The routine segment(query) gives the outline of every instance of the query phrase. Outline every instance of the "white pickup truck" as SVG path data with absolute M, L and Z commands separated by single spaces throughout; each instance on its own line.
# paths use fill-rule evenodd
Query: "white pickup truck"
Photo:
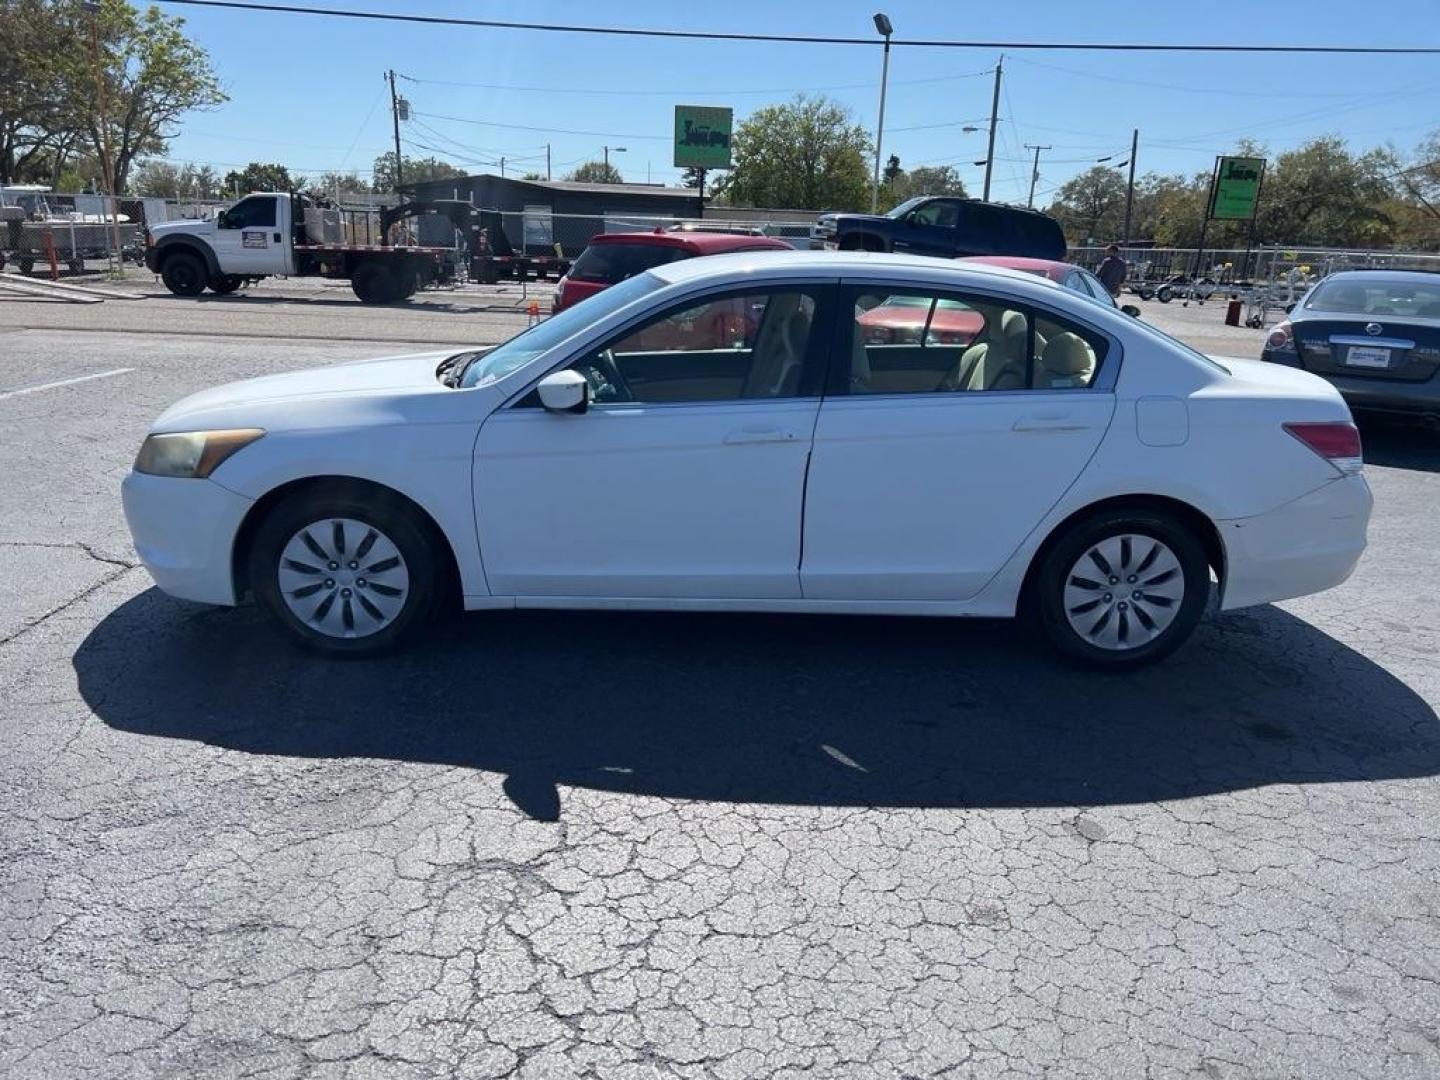
M 230 294 L 247 282 L 270 276 L 316 276 L 350 280 L 355 295 L 364 303 L 386 303 L 409 298 L 428 281 L 443 278 L 448 272 L 451 252 L 448 248 L 348 243 L 336 212 L 324 210 L 303 194 L 270 192 L 249 194 L 211 220 L 178 221 L 150 227 L 146 239 L 146 264 L 175 296 L 196 296 L 208 289 L 217 294 Z

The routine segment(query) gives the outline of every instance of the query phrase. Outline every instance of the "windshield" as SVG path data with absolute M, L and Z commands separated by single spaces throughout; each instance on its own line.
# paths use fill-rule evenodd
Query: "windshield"
M 899 219 L 918 205 L 925 201 L 926 196 L 915 196 L 899 204 L 886 213 L 885 216 L 892 219 Z
M 1440 279 L 1435 282 L 1368 274 L 1362 277 L 1352 276 L 1327 279 L 1315 287 L 1304 303 L 1306 309 L 1360 315 L 1392 315 L 1440 318 Z
M 466 369 L 460 385 L 465 388 L 486 386 L 511 373 L 538 356 L 626 306 L 663 287 L 665 283 L 649 272 L 630 278 L 550 317 L 478 357 Z

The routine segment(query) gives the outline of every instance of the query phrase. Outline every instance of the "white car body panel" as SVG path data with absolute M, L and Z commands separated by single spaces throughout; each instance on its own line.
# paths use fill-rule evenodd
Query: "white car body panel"
M 1341 397 L 1325 380 L 1276 365 L 1227 360 L 1231 374 L 1135 326 L 1132 318 L 1028 273 L 888 254 L 767 252 L 677 262 L 653 272 L 666 286 L 592 324 L 489 386 L 449 390 L 434 377 L 443 351 L 268 376 L 196 394 L 162 413 L 157 433 L 260 426 L 267 434 L 224 462 L 207 482 L 132 476 L 125 484 L 126 512 L 142 558 L 166 592 L 212 603 L 236 603 L 231 567 L 235 532 L 249 507 L 284 484 L 313 477 L 355 477 L 394 488 L 428 513 L 451 544 L 467 607 L 557 607 L 799 611 L 992 616 L 1012 614 L 1034 554 L 1055 528 L 1076 512 L 1111 498 L 1148 494 L 1182 501 L 1212 521 L 1224 547 L 1227 608 L 1311 592 L 1344 581 L 1363 549 L 1370 495 L 1362 477 L 1346 476 L 1282 429 L 1283 422 L 1350 418 Z M 843 281 L 942 286 L 1010 296 L 1098 329 L 1120 344 L 1118 377 L 1092 389 L 766 400 L 663 406 L 603 405 L 577 416 L 511 407 L 538 380 L 646 314 L 692 294 L 735 285 Z

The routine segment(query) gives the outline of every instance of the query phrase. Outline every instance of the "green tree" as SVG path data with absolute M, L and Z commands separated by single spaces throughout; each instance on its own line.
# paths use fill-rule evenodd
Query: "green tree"
M 618 184 L 623 182 L 621 172 L 613 165 L 608 164 L 603 161 L 589 161 L 579 166 L 566 176 L 566 180 L 576 182 L 611 184 Z
M 1107 241 L 1117 236 L 1122 226 L 1127 181 L 1117 170 L 1101 165 L 1096 165 L 1072 179 L 1060 188 L 1048 212 L 1061 223 L 1072 243 L 1093 239 Z
M 899 156 L 895 154 L 890 154 L 881 175 L 883 183 L 888 186 L 893 186 L 896 181 L 903 176 L 905 171 L 902 167 Z
M 703 175 L 708 180 L 707 170 L 703 170 L 697 167 L 691 166 L 684 169 L 681 179 L 682 186 L 693 189 L 698 189 L 701 185 Z
M 434 157 L 416 158 L 404 156 L 402 160 L 403 166 L 403 183 L 407 186 L 428 181 L 458 178 L 466 175 L 463 169 Z M 372 170 L 372 190 L 377 193 L 396 191 L 395 152 L 387 152 L 374 159 Z
M 55 26 L 56 5 L 48 0 L 4 0 L 0 5 L 0 181 L 17 182 L 43 178 L 47 155 L 74 142 L 75 116 L 67 104 L 72 92 L 65 75 L 78 63 L 78 41 Z
M 968 194 L 962 179 L 952 166 L 920 166 L 908 171 L 903 170 L 887 186 L 890 204 L 895 205 L 915 196 L 928 195 L 939 195 L 965 198 Z
M 543 181 L 547 178 L 538 172 L 531 171 L 525 173 L 521 178 L 522 180 L 529 181 Z
M 872 145 L 868 135 L 845 107 L 825 97 L 801 95 L 789 103 L 761 108 L 738 126 L 732 140 L 733 168 L 721 183 L 721 189 L 732 204 L 814 210 L 823 209 L 851 210 L 869 207 L 871 185 L 865 162 Z
M 126 192 L 131 167 L 140 157 L 163 153 L 179 119 L 188 112 L 215 107 L 227 100 L 211 67 L 207 53 L 183 34 L 184 19 L 167 16 L 152 5 L 142 14 L 124 0 L 101 0 L 98 13 L 100 67 L 105 86 L 107 128 L 117 191 Z M 91 17 L 84 13 L 81 0 L 51 0 L 55 22 L 50 31 L 56 41 L 67 37 L 84 45 L 68 49 L 64 77 L 67 84 L 67 101 L 89 151 L 100 156 L 105 141 L 95 101 L 96 81 L 89 45 Z
M 1394 152 L 1379 148 L 1353 155 L 1339 136 L 1315 138 L 1296 149 L 1278 154 L 1268 167 L 1257 216 L 1256 235 L 1259 242 L 1351 246 L 1387 245 L 1393 240 L 1394 224 L 1383 208 L 1396 191 L 1393 176 L 1400 168 Z
M 277 163 L 250 162 L 244 170 L 228 172 L 220 183 L 226 196 L 237 194 L 242 196 L 248 192 L 287 191 L 294 190 L 297 186 L 285 166 Z
M 308 179 L 305 183 L 306 189 L 320 196 L 331 196 L 337 193 L 344 194 L 364 193 L 370 190 L 369 183 L 363 179 L 353 170 L 344 172 L 331 170 L 319 174 Z
M 148 160 L 137 165 L 132 176 L 131 187 L 136 194 L 176 199 L 213 199 L 221 194 L 220 180 L 211 167 L 189 164 L 179 165 L 161 160 Z

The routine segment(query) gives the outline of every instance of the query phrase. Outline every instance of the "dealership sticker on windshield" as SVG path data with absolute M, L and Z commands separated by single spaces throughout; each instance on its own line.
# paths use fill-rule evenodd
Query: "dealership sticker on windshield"
M 1391 350 L 1383 348 L 1352 346 L 1348 350 L 1346 356 L 1346 363 L 1350 366 L 1373 368 L 1387 368 L 1390 363 Z

